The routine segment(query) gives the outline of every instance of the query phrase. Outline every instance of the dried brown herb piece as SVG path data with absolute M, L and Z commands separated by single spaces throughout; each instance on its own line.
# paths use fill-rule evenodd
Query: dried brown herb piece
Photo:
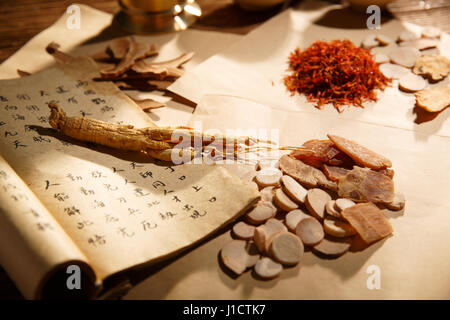
M 183 70 L 179 69 L 180 66 L 187 62 L 192 58 L 194 54 L 192 51 L 188 53 L 184 53 L 178 57 L 174 59 L 166 61 L 158 62 L 153 62 L 149 63 L 141 60 L 135 63 L 131 68 L 134 71 L 141 74 L 157 74 L 162 76 L 160 77 L 168 77 L 166 76 L 175 77 L 179 77 L 183 75 Z
M 372 203 L 363 203 L 355 205 L 346 209 L 342 213 L 342 215 L 350 224 L 367 244 L 370 244 L 380 240 L 393 233 L 392 227 L 390 223 L 383 214 L 379 208 Z
M 425 55 L 417 59 L 413 69 L 414 73 L 422 75 L 429 77 L 434 81 L 443 80 L 450 72 L 450 60 L 443 56 L 435 55 Z
M 291 154 L 293 157 L 303 162 L 316 168 L 321 169 L 322 165 L 334 157 L 340 152 L 334 145 L 330 140 L 311 140 L 306 142 L 302 145 L 305 149 L 297 150 L 293 151 Z
M 429 89 L 423 90 L 415 93 L 416 98 L 416 102 L 418 106 L 430 112 L 437 112 L 441 111 L 450 105 L 450 85 L 449 87 L 445 87 Z
M 323 167 L 323 171 L 325 175 L 329 180 L 337 182 L 340 177 L 344 176 L 350 171 L 349 169 L 333 166 L 324 165 Z
M 385 157 L 374 152 L 353 141 L 334 135 L 328 134 L 329 139 L 343 152 L 353 159 L 357 164 L 377 170 L 392 166 L 391 161 Z
M 149 54 L 149 52 L 157 52 L 157 49 L 155 45 L 144 43 L 140 43 L 132 41 L 130 43 L 129 49 L 118 65 L 111 69 L 100 70 L 102 77 L 108 78 L 112 78 L 117 77 L 121 75 L 131 68 L 136 61 L 143 58 L 147 57 Z
M 393 179 L 395 172 L 395 171 L 391 169 L 385 168 L 386 169 L 377 170 L 377 172 L 381 173 L 392 179 Z
M 107 48 L 107 51 L 111 52 L 112 56 L 116 59 L 123 59 L 128 51 L 132 40 L 130 37 L 123 37 L 121 38 L 117 38 L 112 40 L 109 44 Z
M 346 175 L 338 179 L 338 193 L 340 197 L 348 198 L 356 202 L 390 203 L 393 201 L 394 193 L 394 185 L 392 179 L 381 173 L 365 168 L 355 167 Z
M 337 186 L 336 182 L 327 179 L 323 172 L 311 166 L 306 164 L 299 160 L 293 158 L 287 155 L 284 155 L 280 158 L 279 163 L 280 169 L 286 174 L 290 176 L 299 182 L 299 183 L 308 188 L 318 187 L 319 186 L 332 190 L 336 190 Z
M 135 63 L 130 69 L 141 75 L 158 75 L 160 79 L 167 77 L 175 77 L 177 78 L 183 75 L 184 71 L 175 67 L 160 65 L 156 65 L 150 64 L 144 61 L 145 60 L 140 60 Z

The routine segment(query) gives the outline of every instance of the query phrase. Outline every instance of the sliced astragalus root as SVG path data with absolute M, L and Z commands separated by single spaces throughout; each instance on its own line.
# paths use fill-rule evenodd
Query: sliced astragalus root
M 320 243 L 312 247 L 312 251 L 313 251 L 322 255 L 329 258 L 336 258 L 343 255 L 345 253 L 350 249 L 350 240 L 348 239 L 337 240 L 333 240 L 326 238 L 324 238 Z
M 255 226 L 250 225 L 242 221 L 240 221 L 233 226 L 232 230 L 234 235 L 238 238 L 244 240 L 249 240 L 253 239 L 254 232 L 255 230 Z
M 305 218 L 300 221 L 296 227 L 295 232 L 302 241 L 304 245 L 308 246 L 312 246 L 320 242 L 324 237 L 324 230 L 322 224 L 316 219 L 312 217 L 308 217 L 310 218 Z
M 292 266 L 297 264 L 301 259 L 303 255 L 304 251 L 304 247 L 302 242 L 299 237 L 289 232 L 282 232 L 275 235 L 271 243 L 270 248 L 270 253 L 273 259 L 278 262 L 284 265 L 288 266 Z
M 279 185 L 280 179 L 282 177 L 282 173 L 279 169 L 273 168 L 266 168 L 257 172 L 256 177 L 255 175 L 255 180 L 260 187 L 274 186 Z
M 328 201 L 325 207 L 327 213 L 332 216 L 336 218 L 343 219 L 343 218 L 340 213 L 336 206 L 336 202 L 335 200 L 332 200 Z
M 354 203 L 352 200 L 344 198 L 340 198 L 336 200 L 335 205 L 339 212 L 341 212 L 347 208 L 352 206 L 355 205 L 355 201 Z
M 256 205 L 256 207 L 246 214 L 246 218 L 250 223 L 255 224 L 260 224 L 265 222 L 269 219 L 274 217 L 276 213 L 276 209 L 271 202 L 261 202 Z
M 341 238 L 351 236 L 355 234 L 356 234 L 356 230 L 348 223 L 341 220 L 336 219 L 332 217 L 327 217 L 324 221 L 324 229 L 325 233 L 329 234 L 329 235 Z
M 304 187 L 299 184 L 296 180 L 291 177 L 287 175 L 283 175 L 281 179 L 281 183 L 283 191 L 293 200 L 298 203 L 304 203 L 306 197 L 307 191 Z
M 295 232 L 295 229 L 298 224 L 302 219 L 310 217 L 312 217 L 301 210 L 300 209 L 296 209 L 289 212 L 285 217 L 285 223 L 287 227 L 291 232 Z
M 282 272 L 283 268 L 283 266 L 279 263 L 272 260 L 271 258 L 267 257 L 263 257 L 257 262 L 254 268 L 255 273 L 260 277 L 264 279 L 272 279 L 276 277 Z
M 294 210 L 298 208 L 298 204 L 293 201 L 285 194 L 283 190 L 279 188 L 275 192 L 273 200 L 274 204 L 279 208 L 283 210 L 288 212 Z
M 326 192 L 321 189 L 316 188 L 308 190 L 308 191 L 305 203 L 306 207 L 311 214 L 319 220 L 323 220 L 325 216 L 325 206 L 328 201 L 332 200 L 330 195 Z
M 259 259 L 259 255 L 253 243 L 242 240 L 232 240 L 223 247 L 221 251 L 221 258 L 224 265 L 233 272 L 238 275 L 242 274 L 246 269 L 255 265 Z

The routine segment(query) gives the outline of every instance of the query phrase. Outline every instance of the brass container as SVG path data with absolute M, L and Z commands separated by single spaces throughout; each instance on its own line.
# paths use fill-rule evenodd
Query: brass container
M 161 33 L 185 30 L 201 16 L 201 10 L 198 4 L 193 0 L 118 0 L 121 10 L 116 14 L 115 19 L 123 28 L 134 33 Z

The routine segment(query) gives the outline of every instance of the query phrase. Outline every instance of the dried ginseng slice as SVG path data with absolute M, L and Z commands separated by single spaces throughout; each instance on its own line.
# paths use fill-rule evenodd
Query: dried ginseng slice
M 372 203 L 368 203 L 361 203 L 346 209 L 342 213 L 342 215 L 352 226 L 366 243 L 369 244 L 380 240 L 393 233 L 393 230 L 391 225 L 379 208 Z
M 276 209 L 271 202 L 267 202 L 263 201 L 265 202 L 258 203 L 255 208 L 248 213 L 245 216 L 248 221 L 253 224 L 260 224 L 265 222 L 269 219 L 274 217 L 276 213 Z
M 346 175 L 350 170 L 348 169 L 339 167 L 324 165 L 323 168 L 323 172 L 328 179 L 332 181 L 338 181 L 339 178 Z
M 255 265 L 259 259 L 259 255 L 253 243 L 242 240 L 232 240 L 223 247 L 221 251 L 221 257 L 222 261 L 226 267 L 238 275 L 242 274 L 246 269 Z
M 289 231 L 295 232 L 295 229 L 298 224 L 302 219 L 306 218 L 310 218 L 311 216 L 305 213 L 301 210 L 300 209 L 296 209 L 289 212 L 285 217 L 285 223 Z
M 354 203 L 352 200 L 344 198 L 340 198 L 336 200 L 335 205 L 339 212 L 341 212 L 347 208 L 352 206 L 355 205 L 355 201 Z
M 422 75 L 429 77 L 434 81 L 438 81 L 444 79 L 450 72 L 450 60 L 444 56 L 436 55 L 425 55 L 416 60 L 413 70 L 414 73 Z
M 441 29 L 436 27 L 428 26 L 429 27 L 425 27 L 422 31 L 422 37 L 427 38 L 439 38 L 441 35 L 442 31 Z
M 350 157 L 357 163 L 363 166 L 373 169 L 377 170 L 392 166 L 391 161 L 385 157 L 374 152 L 353 141 L 334 135 L 327 134 L 330 140 L 334 142 L 336 146 Z
M 393 79 L 398 79 L 407 74 L 410 72 L 408 69 L 399 65 L 394 64 L 390 63 L 382 63 L 384 64 L 380 64 L 379 69 L 382 74 L 388 78 Z
M 343 218 L 338 210 L 336 206 L 336 202 L 335 200 L 332 200 L 328 201 L 325 207 L 327 213 L 332 216 L 336 218 L 343 219 Z
M 351 245 L 349 240 L 347 239 L 339 241 L 340 240 L 333 240 L 326 238 L 324 238 L 320 243 L 312 247 L 312 250 L 317 253 L 326 257 L 331 258 L 336 258 L 341 256 L 349 250 Z
M 283 155 L 279 161 L 280 168 L 283 172 L 285 174 L 290 176 L 304 186 L 308 188 L 313 188 L 319 186 L 332 190 L 336 190 L 337 186 L 335 182 L 328 180 L 321 170 L 315 168 L 302 162 L 287 155 Z
M 414 92 L 422 90 L 427 86 L 427 83 L 422 77 L 412 73 L 409 73 L 399 79 L 399 87 L 402 91 L 409 92 Z
M 298 204 L 293 201 L 284 193 L 282 189 L 278 188 L 275 192 L 275 194 L 273 200 L 274 204 L 279 208 L 283 210 L 288 212 L 294 210 L 298 208 Z
M 255 228 L 254 226 L 249 225 L 242 221 L 240 221 L 233 226 L 232 230 L 234 235 L 238 238 L 244 240 L 250 240 L 252 239 L 254 234 Z
M 279 185 L 280 180 L 282 176 L 282 172 L 279 170 L 275 168 L 267 168 L 262 170 L 258 171 L 255 177 L 255 180 L 260 187 L 264 187 L 271 186 Z
M 361 46 L 361 47 L 365 49 L 370 49 L 379 46 L 379 41 L 377 41 L 377 36 L 374 34 L 370 34 L 362 41 Z
M 381 53 L 377 53 L 374 57 L 373 55 L 373 59 L 376 63 L 381 64 L 385 63 L 389 63 L 390 59 L 389 58 L 386 54 Z
M 427 39 L 421 38 L 423 39 L 418 39 L 409 41 L 401 42 L 399 45 L 402 47 L 413 47 L 420 50 L 423 50 L 437 47 L 439 44 L 439 40 L 435 39 Z
M 398 41 L 401 42 L 411 41 L 414 40 L 419 39 L 419 36 L 414 33 L 410 31 L 403 31 L 399 36 Z
M 281 183 L 283 191 L 293 200 L 298 203 L 304 203 L 306 197 L 307 191 L 307 190 L 291 177 L 287 175 L 283 175 L 281 179 Z
M 410 47 L 399 47 L 392 50 L 392 51 L 389 55 L 391 61 L 396 64 L 399 65 L 409 68 L 413 67 L 415 65 L 416 61 L 420 56 L 420 53 L 418 49 Z
M 356 202 L 368 202 L 381 203 L 383 204 L 392 202 L 394 195 L 394 185 L 392 179 L 383 174 L 366 168 L 354 167 L 354 169 L 345 176 L 338 180 L 338 195 L 344 198 L 348 198 Z
M 281 264 L 274 261 L 268 257 L 263 257 L 257 262 L 254 268 L 256 274 L 260 277 L 264 279 L 271 279 L 276 277 L 282 272 L 283 268 Z
M 282 232 L 275 235 L 271 243 L 270 248 L 270 253 L 274 260 L 284 265 L 288 266 L 292 266 L 297 264 L 301 259 L 303 255 L 304 251 L 304 247 L 302 242 L 299 237 L 289 232 Z
M 381 45 L 386 46 L 392 43 L 393 42 L 392 38 L 388 37 L 388 36 L 381 34 L 377 34 L 376 37 L 376 39 Z
M 324 236 L 324 230 L 322 224 L 316 219 L 312 217 L 308 217 L 310 218 L 305 218 L 300 221 L 296 227 L 295 232 L 302 241 L 304 245 L 308 246 L 312 246 L 318 243 L 323 240 Z
M 427 111 L 432 112 L 439 112 L 441 111 L 450 105 L 450 85 L 449 87 L 445 87 L 429 89 L 423 90 L 415 93 L 417 105 Z
M 311 214 L 319 220 L 323 220 L 325 216 L 325 205 L 331 200 L 331 196 L 326 192 L 321 189 L 316 188 L 308 190 L 308 191 L 305 203 L 306 207 Z
M 349 223 L 329 217 L 327 217 L 324 221 L 324 229 L 325 233 L 329 234 L 329 235 L 341 238 L 351 236 L 357 233 L 356 232 L 356 231 Z

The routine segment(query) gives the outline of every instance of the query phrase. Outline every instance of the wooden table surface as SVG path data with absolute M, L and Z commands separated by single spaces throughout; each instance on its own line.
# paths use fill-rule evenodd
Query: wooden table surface
M 0 0 L 0 64 L 19 49 L 34 36 L 54 23 L 64 12 L 69 5 L 73 3 L 73 0 Z M 248 12 L 241 9 L 230 0 L 197 0 L 202 9 L 202 16 L 192 28 L 203 30 L 211 30 L 241 34 L 245 34 L 280 11 L 280 8 L 263 12 Z M 23 299 L 23 297 L 4 270 L 0 266 L 0 299 Z M 76 3 L 87 4 L 97 9 L 112 13 L 116 12 L 119 8 L 117 0 L 77 0 Z

